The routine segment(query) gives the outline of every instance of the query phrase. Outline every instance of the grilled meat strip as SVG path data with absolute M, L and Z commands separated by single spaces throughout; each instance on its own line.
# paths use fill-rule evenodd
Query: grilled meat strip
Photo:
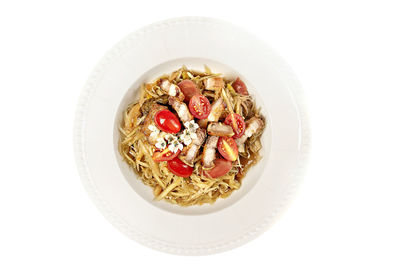
M 185 98 L 184 94 L 183 94 L 178 86 L 172 83 L 167 79 L 162 79 L 160 83 L 160 86 L 163 91 L 168 95 L 173 97 L 177 97 L 179 101 L 183 101 Z
M 234 133 L 232 127 L 229 125 L 224 124 L 219 122 L 212 122 L 208 125 L 207 129 L 207 133 L 210 135 L 215 136 L 226 136 L 230 137 L 234 135 Z
M 256 117 L 252 117 L 251 119 L 246 122 L 246 127 L 245 132 L 243 136 L 235 140 L 238 147 L 239 152 L 244 152 L 244 144 L 246 140 L 256 133 L 258 133 L 263 127 L 264 123 L 260 118 Z
M 177 113 L 179 117 L 183 124 L 184 123 L 193 120 L 193 117 L 188 108 L 186 104 L 175 97 L 169 97 L 168 102 Z
M 224 78 L 219 77 L 215 77 L 213 78 L 209 78 L 204 80 L 204 85 L 206 90 L 211 90 L 218 91 L 225 87 L 225 83 L 223 79 Z
M 214 161 L 216 157 L 216 150 L 218 142 L 219 137 L 217 136 L 208 136 L 207 140 L 204 147 L 202 158 L 203 165 L 203 169 L 210 169 L 214 167 Z
M 211 109 L 210 113 L 207 118 L 208 119 L 199 120 L 199 126 L 206 129 L 208 122 L 216 122 L 218 121 L 226 106 L 222 98 L 219 98 L 211 104 Z

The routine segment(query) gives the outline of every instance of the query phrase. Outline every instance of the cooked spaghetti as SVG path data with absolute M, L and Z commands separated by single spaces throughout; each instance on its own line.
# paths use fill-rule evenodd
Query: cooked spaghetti
M 234 80 L 225 79 L 219 74 L 213 73 L 206 67 L 204 72 L 197 72 L 183 67 L 169 75 L 162 76 L 151 83 L 141 85 L 139 100 L 129 105 L 124 112 L 120 130 L 119 150 L 124 159 L 145 184 L 152 188 L 156 200 L 164 200 L 182 206 L 200 205 L 206 203 L 214 203 L 219 197 L 226 198 L 235 190 L 240 188 L 242 179 L 250 167 L 261 159 L 259 152 L 262 146 L 260 139 L 266 124 L 265 118 L 261 115 L 253 99 L 248 93 L 246 85 L 238 78 Z

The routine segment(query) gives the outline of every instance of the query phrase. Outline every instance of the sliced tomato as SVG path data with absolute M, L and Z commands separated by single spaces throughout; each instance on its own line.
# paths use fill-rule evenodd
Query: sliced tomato
M 243 81 L 238 77 L 233 83 L 232 86 L 235 90 L 238 93 L 242 95 L 248 95 L 248 92 L 247 87 Z
M 167 161 L 171 160 L 180 154 L 180 150 L 178 149 L 176 153 L 174 153 L 171 151 L 170 151 L 168 147 L 167 148 L 161 151 L 155 151 L 152 158 L 156 162 Z
M 185 102 L 189 102 L 191 98 L 195 95 L 200 95 L 201 93 L 199 89 L 196 84 L 192 81 L 187 79 L 188 80 L 184 80 L 179 83 L 178 86 L 183 94 L 185 95 Z
M 232 166 L 232 162 L 221 158 L 219 158 L 214 160 L 214 167 L 211 169 L 203 172 L 205 176 L 212 178 L 217 178 L 226 174 L 231 170 Z
M 171 111 L 167 110 L 160 110 L 155 114 L 154 119 L 154 120 L 156 124 L 159 129 L 165 132 L 174 134 L 179 132 L 181 128 L 181 124 L 178 118 Z
M 226 159 L 230 161 L 234 161 L 237 159 L 238 155 L 238 149 L 235 140 L 231 137 L 220 137 L 218 141 L 218 150 L 221 155 Z
M 170 171 L 174 174 L 181 177 L 188 177 L 192 174 L 193 170 L 193 167 L 191 167 L 183 162 L 178 158 L 177 157 L 167 162 L 167 166 Z
M 205 96 L 201 95 L 194 95 L 190 100 L 189 105 L 189 109 L 192 115 L 197 118 L 199 119 L 203 119 L 207 118 L 211 110 L 211 106 L 209 101 Z
M 242 116 L 238 114 L 234 113 L 233 114 L 229 114 L 225 119 L 224 123 L 231 126 L 232 127 L 235 134 L 234 134 L 233 138 L 240 138 L 244 134 L 246 127 L 245 122 Z

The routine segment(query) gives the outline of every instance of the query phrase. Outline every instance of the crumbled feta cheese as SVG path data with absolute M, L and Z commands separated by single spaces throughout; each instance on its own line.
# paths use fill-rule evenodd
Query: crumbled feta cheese
M 179 150 L 177 149 L 182 150 L 183 148 L 183 144 L 178 141 L 179 140 L 175 140 L 171 142 L 168 147 L 171 152 L 175 153 Z
M 186 122 L 185 121 L 184 125 L 189 131 L 191 133 L 195 133 L 197 129 L 198 127 L 199 129 L 199 125 L 193 120 L 190 121 Z
M 156 143 L 155 146 L 157 148 L 163 150 L 165 149 L 167 144 L 166 143 L 164 139 L 162 138 L 158 138 Z
M 190 132 L 189 133 L 188 129 L 185 129 L 182 133 L 181 135 L 180 133 L 179 140 L 182 141 L 186 146 L 188 145 L 192 142 L 192 138 Z
M 171 134 L 166 134 L 164 138 L 169 142 L 167 143 L 170 143 L 178 139 L 177 138 L 175 135 Z

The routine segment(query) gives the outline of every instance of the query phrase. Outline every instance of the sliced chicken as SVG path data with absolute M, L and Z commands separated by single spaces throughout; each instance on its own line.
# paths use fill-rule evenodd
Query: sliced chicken
M 213 122 L 209 124 L 207 128 L 207 132 L 209 135 L 216 136 L 226 136 L 230 137 L 234 135 L 234 133 L 232 127 L 229 125 L 224 124 L 219 122 Z
M 190 112 L 186 104 L 175 97 L 169 97 L 169 103 L 177 113 L 179 117 L 183 124 L 184 123 L 193 120 L 193 117 Z
M 216 158 L 216 150 L 218 142 L 219 137 L 217 136 L 208 136 L 208 137 L 203 150 L 202 160 L 203 164 L 203 169 L 208 170 L 206 169 L 210 169 L 214 167 L 214 161 Z
M 205 140 L 206 136 L 206 134 L 205 130 L 199 128 L 196 132 L 197 138 L 192 140 L 192 143 L 190 144 L 186 147 L 184 149 L 179 157 L 184 163 L 192 167 L 193 167 L 194 161 L 196 157 L 201 146 Z
M 224 78 L 219 77 L 215 77 L 213 78 L 209 78 L 204 80 L 204 85 L 206 90 L 209 90 L 218 91 L 225 87 L 225 83 L 223 79 Z
M 160 86 L 163 91 L 168 95 L 173 97 L 177 97 L 180 101 L 183 101 L 185 98 L 184 94 L 183 94 L 178 86 L 172 83 L 167 79 L 162 79 L 160 83 Z
M 263 128 L 264 124 L 262 120 L 260 118 L 256 117 L 252 117 L 249 121 L 246 122 L 246 127 L 245 132 L 243 136 L 235 140 L 238 147 L 239 152 L 244 152 L 244 144 L 246 140 L 256 133 L 257 133 Z
M 161 135 L 157 136 L 150 136 L 152 132 L 152 131 L 149 127 L 151 125 L 156 126 L 154 119 L 155 114 L 160 110 L 167 109 L 167 107 L 154 103 L 156 104 L 153 104 L 149 111 L 144 121 L 144 123 L 142 129 L 141 129 L 143 134 L 147 137 L 147 139 L 150 144 L 154 144 L 157 142 L 157 138 L 162 137 Z
M 200 127 L 205 128 L 207 127 L 208 122 L 217 122 L 226 107 L 226 105 L 222 98 L 219 98 L 211 104 L 211 110 L 209 116 L 208 115 L 207 119 L 199 120 L 199 122 L 198 122 Z

